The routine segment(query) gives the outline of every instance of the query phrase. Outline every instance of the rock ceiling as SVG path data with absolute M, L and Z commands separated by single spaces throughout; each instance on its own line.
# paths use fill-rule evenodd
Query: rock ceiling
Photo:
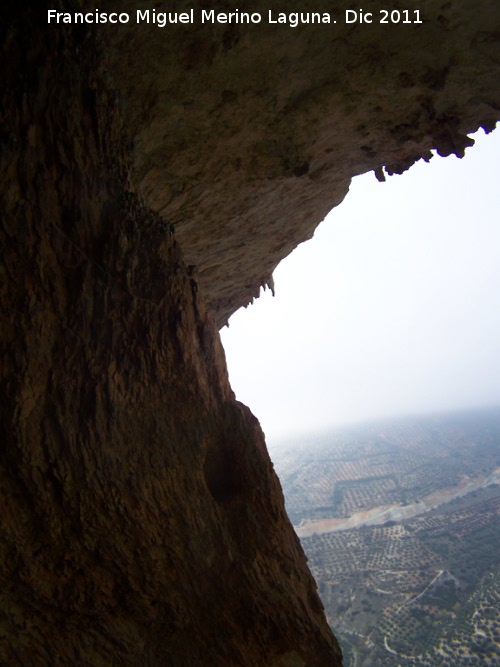
M 268 9 L 281 10 L 276 3 L 253 2 L 251 11 L 263 15 L 260 25 L 200 23 L 205 2 L 190 2 L 196 20 L 191 25 L 135 25 L 136 3 L 114 3 L 131 16 L 130 24 L 101 30 L 114 86 L 118 91 L 132 149 L 131 187 L 172 225 L 187 262 L 195 268 L 209 306 L 222 326 L 236 309 L 257 297 L 262 286 L 272 283 L 272 273 L 277 264 L 301 242 L 310 238 L 325 215 L 345 198 L 352 177 L 374 169 L 380 181 L 385 174 L 400 173 L 435 147 L 443 157 L 452 153 L 461 156 L 471 141 L 466 135 L 481 126 L 491 130 L 500 114 L 500 48 L 498 38 L 498 2 L 459 0 L 440 3 L 430 0 L 418 3 L 422 24 L 380 24 L 382 3 L 370 2 L 374 23 L 345 23 L 345 11 L 352 3 L 341 0 L 332 8 L 329 3 L 303 2 L 299 11 L 327 10 L 336 23 L 293 26 L 268 23 Z M 186 11 L 185 2 L 168 8 L 146 2 L 141 7 Z M 217 9 L 228 11 L 235 3 L 225 3 Z

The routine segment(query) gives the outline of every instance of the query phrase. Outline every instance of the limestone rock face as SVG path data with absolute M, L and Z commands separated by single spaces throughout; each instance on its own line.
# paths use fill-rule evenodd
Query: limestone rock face
M 2 53 L 2 111 L 5 117 L 0 173 L 2 183 L 0 293 L 2 312 L 0 403 L 0 664 L 11 667 L 84 665 L 281 666 L 340 664 L 340 652 L 328 626 L 299 542 L 286 517 L 280 485 L 274 473 L 259 424 L 246 407 L 236 402 L 228 382 L 224 356 L 215 322 L 207 312 L 197 282 L 184 261 L 169 224 L 127 192 L 123 132 L 116 97 L 104 88 L 98 57 L 78 31 L 69 30 L 55 39 L 39 29 L 37 16 L 26 15 L 12 25 Z
M 341 665 L 341 653 L 326 620 L 300 544 L 285 514 L 283 498 L 256 418 L 233 398 L 216 327 L 257 294 L 281 258 L 312 233 L 324 214 L 345 196 L 351 176 L 370 169 L 398 173 L 432 148 L 461 154 L 468 141 L 465 133 L 482 125 L 490 130 L 499 115 L 498 2 L 456 0 L 439 7 L 433 2 L 419 2 L 424 24 L 403 30 L 378 26 L 278 26 L 192 25 L 160 29 L 153 26 L 46 26 L 46 15 L 6 3 L 0 33 L 0 308 L 0 665 L 122 665 L 319 667 Z M 134 3 L 109 1 L 101 9 L 136 12 Z M 253 10 L 267 16 L 268 6 L 256 0 Z M 91 6 L 77 0 L 70 11 Z M 196 1 L 190 5 L 196 13 L 206 4 Z
M 421 24 L 382 24 L 381 8 L 389 9 L 387 2 L 371 1 L 364 11 L 373 13 L 373 24 L 345 24 L 345 11 L 354 7 L 350 0 L 327 2 L 281 2 L 253 0 L 249 10 L 263 15 L 260 24 L 201 24 L 201 12 L 208 4 L 203 1 L 188 3 L 195 10 L 195 25 L 139 28 L 135 23 L 106 33 L 116 87 L 120 89 L 124 115 L 133 149 L 132 186 L 150 206 L 174 224 L 188 264 L 196 265 L 206 301 L 221 326 L 239 306 L 248 304 L 270 280 L 275 267 L 297 244 L 311 237 L 319 221 L 346 196 L 352 176 L 374 169 L 378 175 L 402 172 L 435 147 L 441 155 L 463 155 L 464 148 L 472 142 L 466 135 L 480 126 L 491 129 L 499 116 L 499 6 L 496 0 L 409 1 L 410 19 L 415 19 L 414 8 L 419 7 Z M 336 23 L 293 26 L 268 23 L 270 9 L 275 21 L 279 13 L 329 12 Z M 135 18 L 136 2 L 117 3 Z M 228 13 L 240 5 L 230 1 L 217 9 Z

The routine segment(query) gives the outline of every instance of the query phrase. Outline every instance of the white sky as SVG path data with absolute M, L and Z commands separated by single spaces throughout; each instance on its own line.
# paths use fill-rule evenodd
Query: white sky
M 230 320 L 230 328 L 221 330 L 231 382 L 237 398 L 248 405 L 260 421 L 269 441 L 284 435 L 323 430 L 329 426 L 379 417 L 496 404 L 500 402 L 500 129 L 487 136 L 481 131 L 475 135 L 476 145 L 468 149 L 464 159 L 434 157 L 428 165 L 421 160 L 407 172 L 379 184 L 372 172 L 354 179 L 345 201 L 330 213 L 310 241 L 299 246 L 275 271 L 276 298 L 266 291 L 249 309 L 241 309 Z

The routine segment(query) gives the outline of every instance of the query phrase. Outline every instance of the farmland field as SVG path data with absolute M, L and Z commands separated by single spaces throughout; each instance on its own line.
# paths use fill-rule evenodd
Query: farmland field
M 341 643 L 346 667 L 491 666 L 500 664 L 500 420 L 500 409 L 372 423 L 285 443 L 271 451 L 275 466 L 281 480 L 290 517 L 300 537 L 324 604 L 328 619 Z

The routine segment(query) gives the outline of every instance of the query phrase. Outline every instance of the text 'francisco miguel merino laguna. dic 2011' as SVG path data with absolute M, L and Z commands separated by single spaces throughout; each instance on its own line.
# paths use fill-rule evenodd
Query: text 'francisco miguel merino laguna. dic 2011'
M 349 9 L 338 15 L 334 16 L 328 12 L 294 12 L 288 13 L 269 10 L 267 14 L 267 24 L 286 25 L 294 28 L 300 25 L 335 24 L 341 22 L 348 24 L 358 23 L 369 24 L 375 23 L 386 24 L 421 24 L 420 10 L 396 9 L 380 9 L 378 13 Z M 135 14 L 135 24 L 143 23 L 155 25 L 160 28 L 175 24 L 195 24 L 195 22 L 217 24 L 237 23 L 242 24 L 261 24 L 265 17 L 260 12 L 241 12 L 237 9 L 232 12 L 219 12 L 213 9 L 209 10 L 202 9 L 196 15 L 194 9 L 184 12 L 161 12 L 149 10 L 137 10 Z M 102 12 L 97 9 L 92 12 L 60 12 L 50 9 L 48 13 L 48 24 L 70 24 L 75 23 L 98 24 L 129 24 L 133 15 L 125 12 Z

